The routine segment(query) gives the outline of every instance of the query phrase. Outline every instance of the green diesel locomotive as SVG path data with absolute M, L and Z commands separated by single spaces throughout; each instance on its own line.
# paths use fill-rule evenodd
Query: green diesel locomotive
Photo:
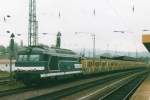
M 16 63 L 16 68 L 15 75 L 17 80 L 21 80 L 26 83 L 27 82 L 34 80 L 34 81 L 38 80 L 37 81 L 43 78 L 51 77 L 56 77 L 70 75 L 80 74 L 82 73 L 81 71 L 80 56 L 76 54 L 76 53 L 71 50 L 66 49 L 54 48 L 50 48 L 43 46 L 35 46 L 37 47 L 32 47 L 22 48 L 18 53 L 18 57 Z

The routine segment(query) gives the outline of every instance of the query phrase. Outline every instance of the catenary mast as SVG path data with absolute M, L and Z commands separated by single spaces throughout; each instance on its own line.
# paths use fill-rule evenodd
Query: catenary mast
M 37 46 L 38 44 L 38 21 L 36 19 L 36 0 L 29 0 L 29 25 L 28 29 L 29 27 L 28 32 L 28 46 Z

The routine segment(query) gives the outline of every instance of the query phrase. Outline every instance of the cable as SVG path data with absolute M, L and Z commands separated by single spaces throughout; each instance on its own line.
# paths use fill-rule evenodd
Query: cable
M 126 25 L 124 18 L 123 20 L 122 16 L 120 16 L 120 15 L 117 10 L 117 9 L 113 7 L 111 1 L 110 0 L 106 0 L 108 3 L 111 10 L 112 8 L 112 12 L 113 11 L 115 15 L 119 17 L 121 22 L 123 23 L 124 27 L 126 27 L 128 29 L 127 23 Z
M 133 0 L 129 0 L 131 1 L 131 4 L 133 15 L 135 10 L 134 1 Z

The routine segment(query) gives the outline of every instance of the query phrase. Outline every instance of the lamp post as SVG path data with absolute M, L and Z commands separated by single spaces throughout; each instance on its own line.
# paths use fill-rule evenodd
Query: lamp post
M 90 34 L 92 36 L 93 42 L 93 58 L 95 58 L 95 41 L 96 37 L 95 33 L 82 32 L 75 32 L 75 34 L 79 34 L 77 33 L 82 34 Z
M 122 31 L 124 30 L 118 31 L 116 30 L 112 32 L 114 32 L 124 34 L 128 32 L 126 31 Z M 136 60 L 138 58 L 138 54 L 137 47 L 134 48 L 136 48 L 135 53 Z M 136 46 L 136 42 L 134 40 L 134 42 Z
M 52 36 L 52 37 L 57 36 L 58 34 L 54 34 L 54 33 L 48 33 L 49 32 L 39 33 L 39 36 L 44 36 L 44 38 L 48 39 L 50 35 L 50 37 Z M 56 45 L 54 46 L 54 44 L 51 45 L 49 44 L 48 45 L 52 47 L 56 47 Z M 44 42 L 43 44 L 47 45 Z M 61 34 L 59 34 L 59 37 Z M 56 41 L 57 41 L 57 38 L 56 38 Z M 51 42 L 48 42 L 48 43 L 51 43 Z M 40 37 L 37 37 L 40 38 Z M 59 32 L 58 33 L 59 33 Z M 39 39 L 40 40 L 40 39 Z M 56 43 L 57 44 L 57 43 Z
M 123 34 L 126 33 L 127 31 L 117 31 L 116 29 L 115 31 L 112 32 L 118 32 L 118 33 L 122 33 Z M 136 53 L 135 52 L 136 60 L 138 58 L 138 51 L 137 51 L 137 47 L 136 47 Z M 142 32 L 149 31 L 149 30 L 146 29 L 141 30 Z M 134 42 L 136 42 L 134 41 Z M 136 44 L 136 43 L 135 44 Z
M 9 45 L 10 51 L 10 55 L 9 53 L 10 57 L 10 79 L 12 79 L 12 60 L 14 56 L 14 39 L 15 35 L 12 33 L 10 37 L 10 47 Z
M 95 34 L 92 34 L 93 40 L 93 58 L 95 58 Z
M 19 33 L 15 35 L 19 38 L 19 42 L 21 43 L 18 43 L 20 47 L 23 47 L 23 39 L 21 38 L 22 34 Z
M 12 17 L 9 15 L 7 15 L 3 17 L 3 21 L 6 22 L 8 20 L 6 19 Z

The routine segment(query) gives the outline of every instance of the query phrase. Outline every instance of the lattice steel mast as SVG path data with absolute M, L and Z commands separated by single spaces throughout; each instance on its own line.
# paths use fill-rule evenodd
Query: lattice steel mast
M 28 46 L 36 46 L 38 43 L 38 21 L 36 19 L 36 0 L 29 0 L 29 23 L 28 38 Z

